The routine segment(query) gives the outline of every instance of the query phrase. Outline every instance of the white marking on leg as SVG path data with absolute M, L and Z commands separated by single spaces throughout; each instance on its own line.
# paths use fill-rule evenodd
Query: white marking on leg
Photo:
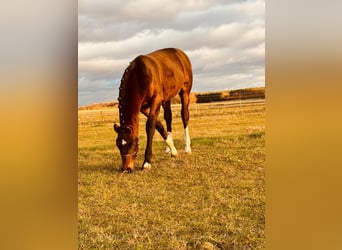
M 184 136 L 185 152 L 187 153 L 191 153 L 191 142 L 189 132 L 189 130 L 187 126 L 184 131 Z
M 147 170 L 151 169 L 151 164 L 147 162 L 146 161 L 143 165 L 143 169 L 147 169 Z
M 166 140 L 165 141 L 167 145 L 166 150 L 167 153 L 171 152 L 171 155 L 174 156 L 178 155 L 178 153 L 174 145 L 172 137 L 172 133 L 170 132 L 168 132 L 168 135 Z
M 167 145 L 166 148 L 165 153 L 168 153 L 166 154 L 171 153 L 171 150 L 169 146 L 168 145 L 167 140 L 169 139 L 169 135 L 170 135 L 172 140 L 172 133 L 170 132 L 168 132 L 168 135 L 166 140 L 165 141 Z

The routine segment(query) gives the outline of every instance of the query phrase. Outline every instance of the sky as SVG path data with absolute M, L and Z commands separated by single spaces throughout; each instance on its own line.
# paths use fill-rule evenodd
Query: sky
M 192 92 L 228 90 L 251 87 L 265 86 L 265 0 L 120 0 L 78 0 L 78 105 L 81 106 L 90 104 L 117 100 L 120 80 L 125 69 L 132 60 L 139 55 L 146 54 L 159 49 L 169 47 L 181 48 L 189 57 L 192 63 L 194 78 Z

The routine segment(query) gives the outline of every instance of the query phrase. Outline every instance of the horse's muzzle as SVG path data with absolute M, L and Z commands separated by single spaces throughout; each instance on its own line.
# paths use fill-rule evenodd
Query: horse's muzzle
M 134 168 L 135 158 L 134 159 L 133 155 L 124 155 L 120 156 L 122 157 L 122 162 L 121 171 L 125 173 L 132 173 Z
M 124 173 L 132 173 L 133 171 L 134 170 L 130 168 L 124 169 L 123 168 L 120 170 Z

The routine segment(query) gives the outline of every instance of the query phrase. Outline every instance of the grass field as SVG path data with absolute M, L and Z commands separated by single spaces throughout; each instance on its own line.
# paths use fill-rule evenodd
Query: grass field
M 79 167 L 78 192 L 79 249 L 261 249 L 265 248 L 265 115 L 265 108 L 264 104 L 236 107 L 226 107 L 217 114 L 215 109 L 198 112 L 196 116 L 190 116 L 190 133 L 192 140 L 192 155 L 188 156 L 183 153 L 183 130 L 180 117 L 175 115 L 173 123 L 173 135 L 176 147 L 180 153 L 178 158 L 171 158 L 164 153 L 165 145 L 160 135 L 156 133 L 154 137 L 152 171 L 136 171 L 132 174 L 123 174 L 118 171 L 121 159 L 119 152 L 115 145 L 115 135 L 113 129 L 113 122 L 90 121 L 80 123 L 78 129 L 78 141 L 79 145 L 78 158 Z M 141 117 L 139 137 L 140 149 L 136 164 L 140 166 L 143 162 L 143 158 L 146 138 L 144 130 L 145 118 Z

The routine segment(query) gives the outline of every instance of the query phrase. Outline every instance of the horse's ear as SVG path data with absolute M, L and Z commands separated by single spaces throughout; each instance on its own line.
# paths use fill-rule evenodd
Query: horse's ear
M 115 132 L 119 133 L 120 127 L 119 125 L 115 124 L 114 123 L 114 128 Z

